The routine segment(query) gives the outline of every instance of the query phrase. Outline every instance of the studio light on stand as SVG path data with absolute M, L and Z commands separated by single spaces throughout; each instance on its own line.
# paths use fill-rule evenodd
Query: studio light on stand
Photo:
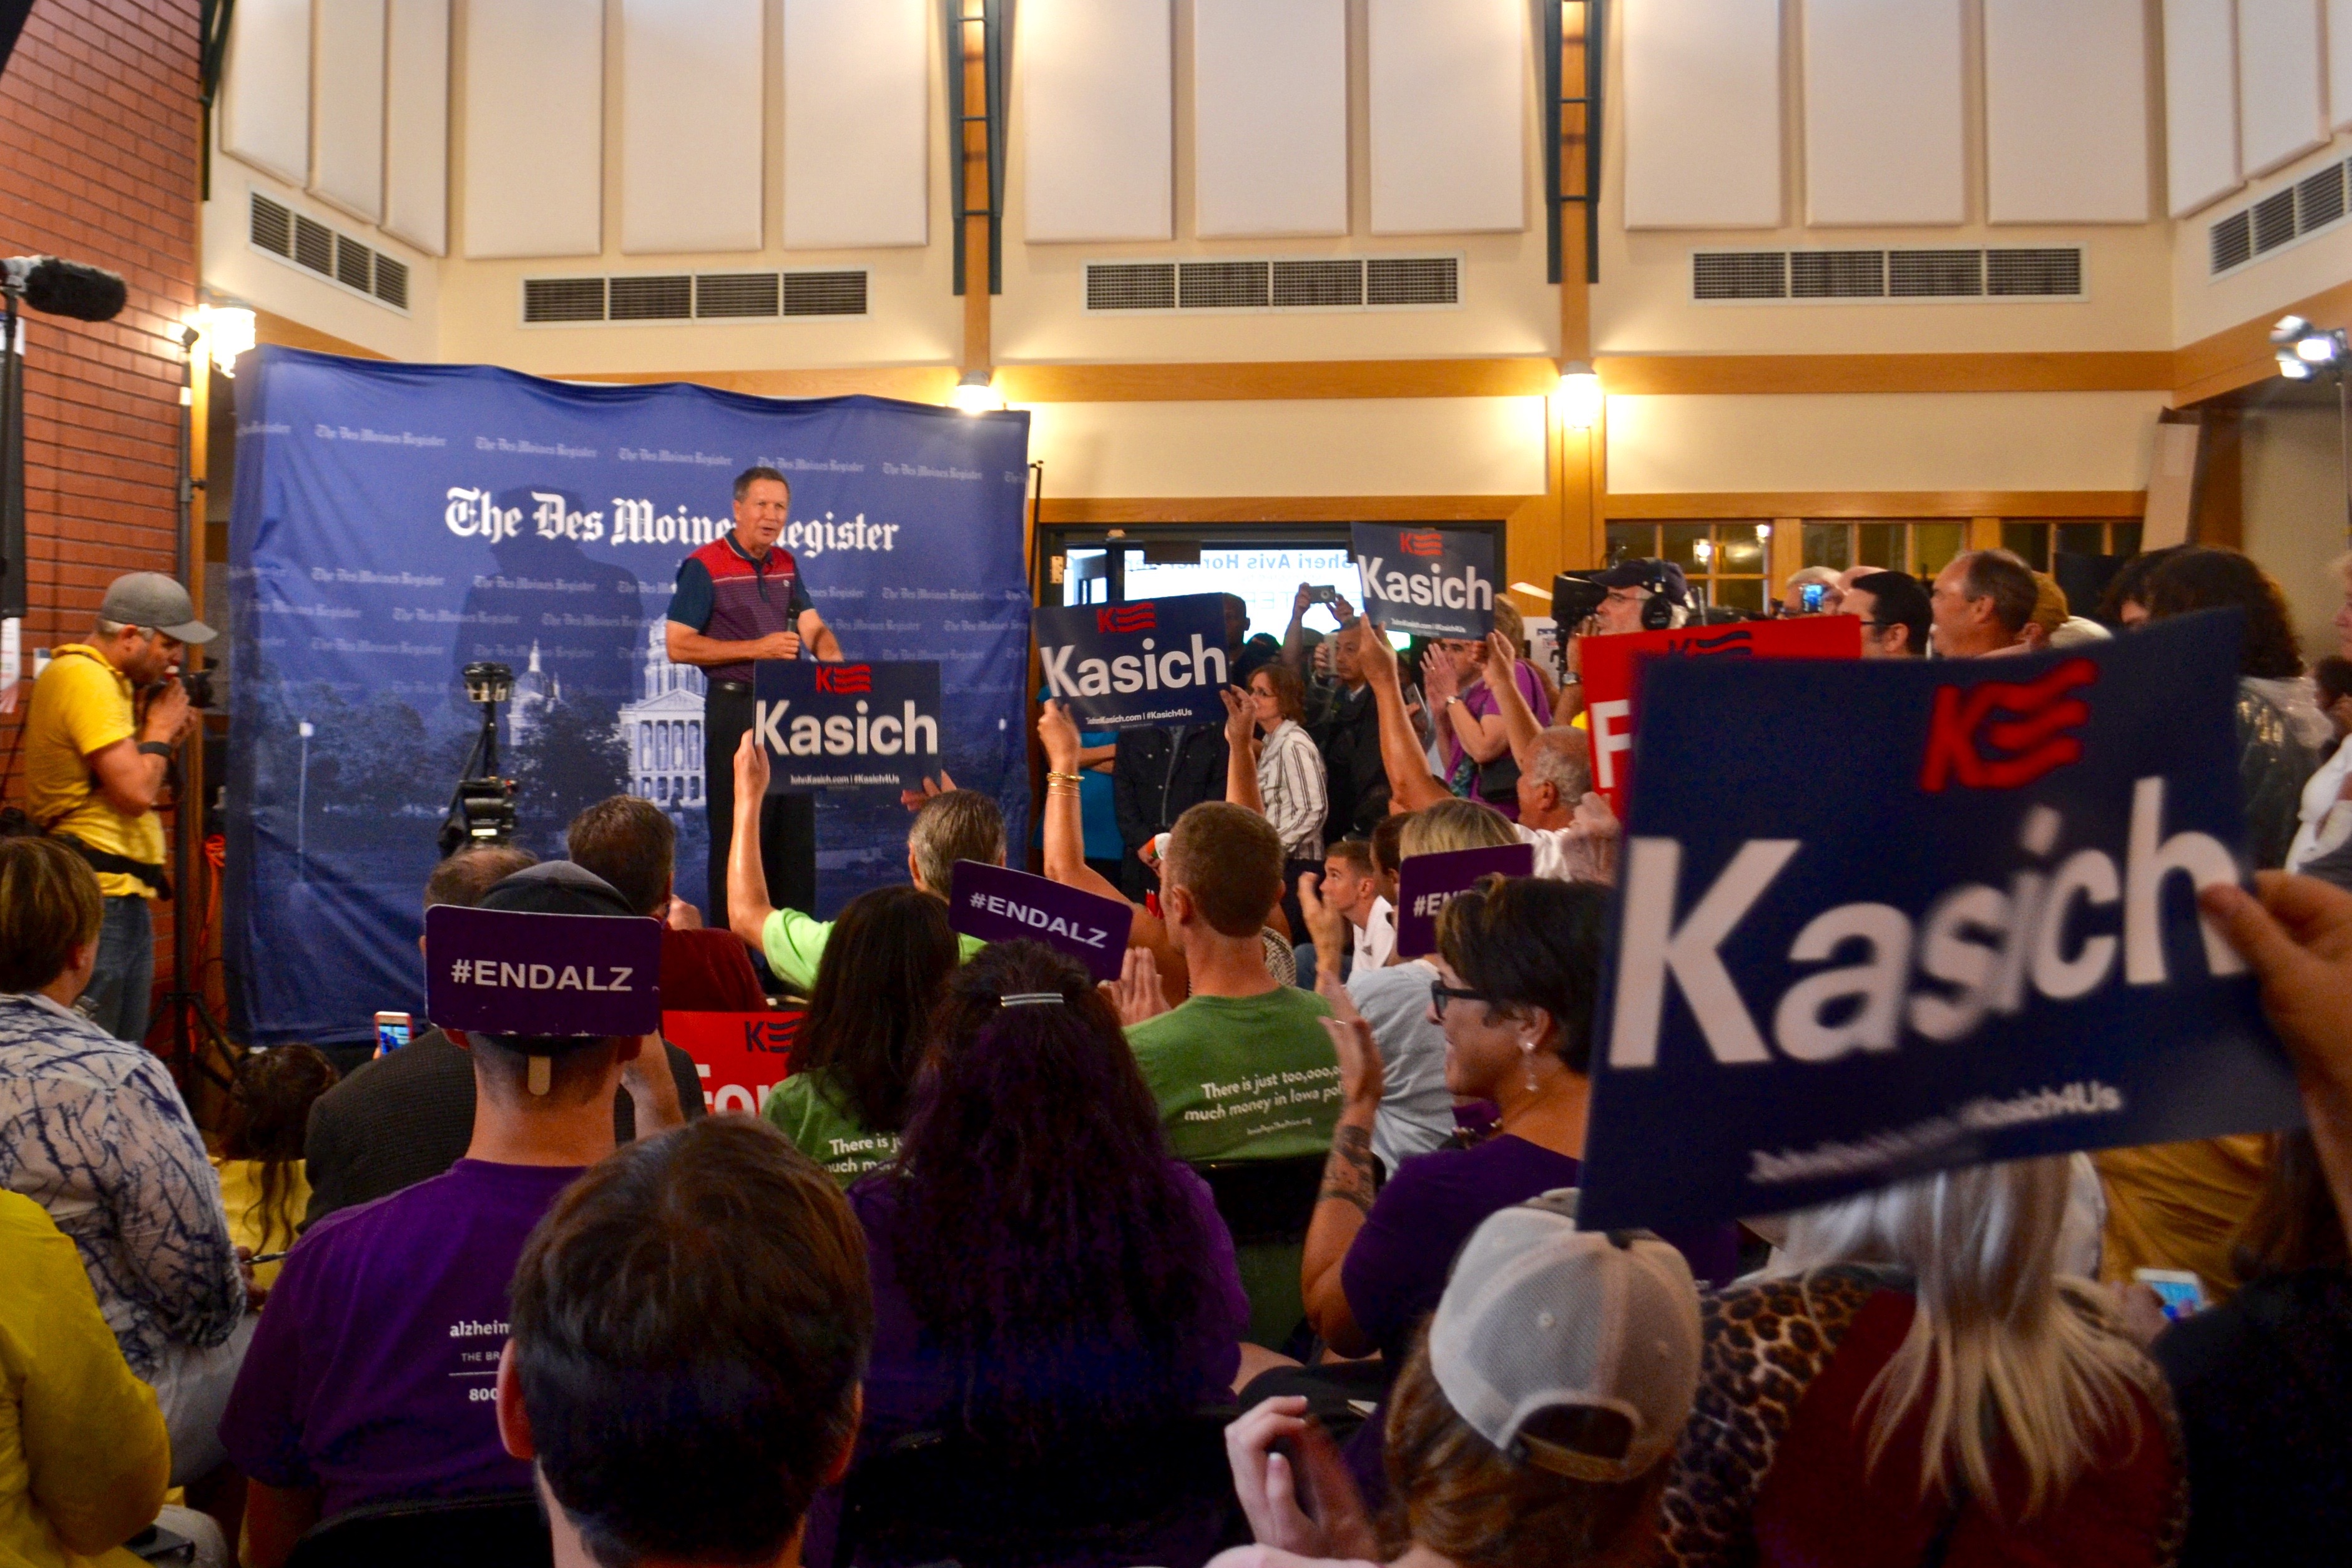
M 514 676 L 509 666 L 491 661 L 475 661 L 465 666 L 461 676 L 468 700 L 483 708 L 482 727 L 457 785 L 437 842 L 444 859 L 464 846 L 504 844 L 511 838 L 516 825 L 515 780 L 498 776 L 497 706 L 511 698 Z
M 951 405 L 961 413 L 974 416 L 1004 410 L 1007 402 L 1001 391 L 994 387 L 991 372 L 976 370 L 964 374 L 951 395 Z
M 2320 329 L 2300 316 L 2289 315 L 2280 320 L 2270 334 L 2280 375 L 2290 382 L 2308 382 L 2333 376 L 2338 387 L 2339 431 L 2347 543 L 2352 543 L 2352 350 L 2344 329 Z

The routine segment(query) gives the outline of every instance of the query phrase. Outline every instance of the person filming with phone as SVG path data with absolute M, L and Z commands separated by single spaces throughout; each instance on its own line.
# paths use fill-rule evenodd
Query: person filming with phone
M 68 844 L 92 866 L 104 901 L 95 969 L 78 1008 L 115 1038 L 138 1042 L 146 1033 L 153 973 L 153 936 L 148 901 L 170 896 L 164 832 L 155 812 L 175 750 L 196 725 L 196 711 L 179 673 L 187 648 L 211 642 L 216 632 L 197 618 L 186 588 L 163 574 L 141 572 L 120 576 L 108 587 L 89 638 L 58 646 L 35 684 L 26 727 L 26 809 L 37 828 Z

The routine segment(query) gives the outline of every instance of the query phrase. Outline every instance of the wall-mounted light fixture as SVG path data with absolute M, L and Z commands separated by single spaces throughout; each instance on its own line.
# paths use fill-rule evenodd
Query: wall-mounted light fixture
M 991 372 L 971 370 L 963 375 L 951 394 L 950 405 L 962 413 L 974 416 L 1002 410 L 1007 405 L 1001 391 L 994 387 Z
M 236 358 L 256 345 L 257 334 L 256 311 L 242 307 L 200 304 L 196 309 L 194 325 L 200 336 L 199 349 L 225 375 L 234 376 Z
M 1589 361 L 1569 361 L 1563 367 L 1557 394 L 1561 421 L 1569 428 L 1589 430 L 1600 423 L 1603 410 L 1603 393 L 1601 379 Z
M 2338 384 L 2339 438 L 2345 500 L 2346 540 L 2352 544 L 2352 350 L 2344 329 L 2321 329 L 2296 314 L 2281 318 L 2269 335 L 2282 378 L 2301 383 L 2332 375 Z

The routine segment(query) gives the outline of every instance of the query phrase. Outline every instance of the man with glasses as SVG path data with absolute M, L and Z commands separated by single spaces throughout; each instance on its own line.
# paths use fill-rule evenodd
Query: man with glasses
M 1856 578 L 1847 588 L 1837 613 L 1857 616 L 1863 621 L 1862 657 L 1866 658 L 1925 657 L 1933 609 L 1927 594 L 1915 578 L 1901 573 L 1879 572 Z

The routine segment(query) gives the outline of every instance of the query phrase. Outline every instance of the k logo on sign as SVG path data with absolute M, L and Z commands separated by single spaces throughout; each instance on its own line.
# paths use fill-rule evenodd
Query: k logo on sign
M 1157 618 L 1154 604 L 1147 603 L 1128 605 L 1104 606 L 1096 612 L 1097 627 L 1099 633 L 1124 635 L 1157 629 Z
M 868 664 L 819 664 L 814 672 L 814 689 L 821 692 L 842 694 L 861 694 L 870 692 L 873 685 L 872 667 Z
M 1398 550 L 1400 554 L 1423 558 L 1433 558 L 1443 555 L 1444 546 L 1444 536 L 1436 531 L 1402 531 L 1398 537 Z
M 1969 687 L 1948 685 L 1937 689 L 1919 784 L 1926 793 L 1940 793 L 1954 782 L 1967 788 L 2011 789 L 2027 784 L 2063 766 L 2081 760 L 2082 739 L 2065 731 L 2080 728 L 2092 717 L 2088 704 L 2067 693 L 2097 681 L 2098 668 L 2091 660 L 2079 658 L 2061 665 L 2032 683 L 1990 682 Z M 1999 749 L 1995 755 L 1986 756 L 1981 742 Z

